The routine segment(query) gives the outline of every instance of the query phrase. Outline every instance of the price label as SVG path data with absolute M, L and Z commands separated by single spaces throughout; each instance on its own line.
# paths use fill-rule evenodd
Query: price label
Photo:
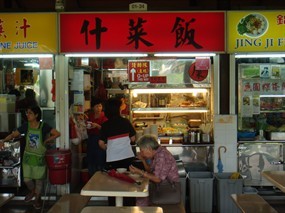
M 135 2 L 130 4 L 129 5 L 129 11 L 147 11 L 147 4 L 145 3 L 139 2 Z

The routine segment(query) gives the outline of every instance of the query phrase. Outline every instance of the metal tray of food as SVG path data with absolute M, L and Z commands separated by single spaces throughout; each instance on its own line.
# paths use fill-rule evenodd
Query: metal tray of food
M 268 140 L 281 141 L 285 141 L 285 132 L 271 132 L 265 131 L 265 138 Z

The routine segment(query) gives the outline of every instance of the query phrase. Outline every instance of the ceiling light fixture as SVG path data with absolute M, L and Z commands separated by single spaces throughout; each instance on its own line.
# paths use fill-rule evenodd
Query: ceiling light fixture
M 235 58 L 265 58 L 280 57 L 285 57 L 285 54 L 273 53 L 271 54 L 237 54 L 236 53 Z
M 51 54 L 8 54 L 4 55 L 0 55 L 0 58 L 51 58 L 54 56 Z
M 284 98 L 285 96 L 285 94 L 274 94 L 276 95 L 273 94 L 271 95 L 260 95 L 260 98 L 264 97 L 269 98 L 267 97 L 271 98 L 278 97 Z
M 185 107 L 184 109 L 178 108 L 167 108 L 167 112 L 165 109 L 166 108 L 153 108 L 149 109 L 145 108 L 136 108 L 131 111 L 134 113 L 142 114 L 149 113 L 198 113 L 208 112 L 208 110 L 207 109 L 203 109 L 201 108 L 197 109 L 189 108 Z
M 148 54 L 142 53 L 108 53 L 88 54 L 77 53 L 73 54 L 67 54 L 64 56 L 69 57 L 144 57 L 148 56 Z
M 160 88 L 152 89 L 147 88 L 145 89 L 134 89 L 130 90 L 134 93 L 139 94 L 148 94 L 155 93 L 159 94 L 176 93 L 196 93 L 194 94 L 201 93 L 206 93 L 207 91 L 207 89 L 197 88 L 175 88 L 159 89 Z
M 213 53 L 157 53 L 153 55 L 156 57 L 209 57 L 214 56 L 217 54 Z

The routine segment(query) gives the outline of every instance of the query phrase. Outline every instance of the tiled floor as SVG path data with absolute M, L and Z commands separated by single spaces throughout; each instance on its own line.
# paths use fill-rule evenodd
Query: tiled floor
M 12 200 L 10 202 L 0 208 L 0 212 L 3 213 L 37 213 L 41 212 L 43 213 L 47 213 L 48 211 L 55 202 L 56 201 L 46 201 L 42 212 L 41 208 L 40 210 L 36 210 L 33 206 L 33 204 L 32 202 L 28 203 L 26 203 L 22 200 Z M 102 206 L 106 206 L 107 205 L 107 201 L 102 200 L 98 201 L 94 201 L 93 200 L 89 201 L 88 205 Z M 18 197 L 16 197 L 16 199 L 20 198 Z
M 47 213 L 48 211 L 55 202 L 56 198 L 54 195 L 49 197 L 44 197 L 43 195 L 43 199 L 49 199 L 45 201 L 45 203 L 43 211 L 39 210 L 37 210 L 33 207 L 32 202 L 28 203 L 25 203 L 24 200 L 25 195 L 27 192 L 26 190 L 22 188 L 22 190 L 18 191 L 17 194 L 14 199 L 10 201 L 5 205 L 1 207 L 0 208 L 0 213 L 39 213 L 39 212 L 43 213 Z M 284 213 L 285 211 L 285 200 L 278 200 L 270 199 L 268 200 L 266 199 L 267 202 L 280 213 Z M 96 199 L 96 198 L 89 201 L 88 205 L 103 206 L 109 205 L 106 199 Z M 190 213 L 190 205 L 189 198 L 187 198 L 186 213 Z M 218 212 L 214 206 L 213 211 L 213 213 L 217 213 Z M 78 191 L 72 193 L 79 193 L 80 190 L 76 190 Z
M 1 208 L 0 207 L 0 212 L 3 213 L 37 213 L 41 212 L 41 210 L 37 210 L 33 208 L 32 203 L 25 203 L 22 201 L 10 201 L 10 202 Z M 271 204 L 273 208 L 274 208 L 280 213 L 284 213 L 285 211 L 285 203 L 281 204 L 278 204 L 274 203 L 276 204 Z M 49 209 L 54 203 L 55 202 L 50 202 L 44 206 L 44 208 L 43 213 L 47 213 Z M 94 202 L 90 201 L 91 203 L 87 205 L 94 205 L 103 206 L 107 205 L 107 203 L 103 201 L 104 202 Z M 188 210 L 186 213 L 190 213 Z M 217 212 L 215 211 L 213 211 L 213 213 Z
M 33 208 L 32 203 L 25 203 L 22 198 L 22 200 L 18 200 L 18 196 L 16 200 L 12 200 L 1 208 L 0 207 L 0 212 L 3 213 L 37 213 L 41 212 L 41 210 L 37 210 Z M 284 213 L 285 211 L 285 203 L 281 202 L 271 201 L 269 201 L 273 208 L 274 208 L 280 213 Z M 98 201 L 91 200 L 88 204 L 89 205 L 101 206 L 105 206 L 107 205 L 107 201 L 102 200 Z M 48 201 L 47 203 L 46 201 L 44 208 L 43 213 L 47 213 L 49 209 L 54 203 L 54 201 Z M 218 211 L 213 211 L 213 213 L 215 213 Z M 185 212 L 188 213 L 190 213 L 190 211 Z
M 267 201 L 274 209 L 280 213 L 284 213 L 285 211 L 285 202 L 283 201 Z
M 36 210 L 33 206 L 32 203 L 27 204 L 22 201 L 20 202 L 21 201 L 14 202 L 12 201 L 10 202 L 1 208 L 0 207 L 0 212 L 3 213 L 30 213 L 41 212 L 41 208 L 40 210 Z M 51 206 L 46 206 L 43 212 L 46 213 L 50 207 Z

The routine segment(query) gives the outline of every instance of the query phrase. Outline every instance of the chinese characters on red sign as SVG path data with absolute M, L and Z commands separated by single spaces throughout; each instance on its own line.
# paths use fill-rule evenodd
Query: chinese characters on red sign
M 108 13 L 60 14 L 60 22 L 61 52 L 133 52 L 184 51 L 224 51 L 224 12 L 202 13 L 185 13 Z
M 139 60 L 135 61 L 131 60 L 128 63 L 128 68 L 129 82 L 149 82 L 150 72 L 150 62 L 148 61 L 143 61 Z

